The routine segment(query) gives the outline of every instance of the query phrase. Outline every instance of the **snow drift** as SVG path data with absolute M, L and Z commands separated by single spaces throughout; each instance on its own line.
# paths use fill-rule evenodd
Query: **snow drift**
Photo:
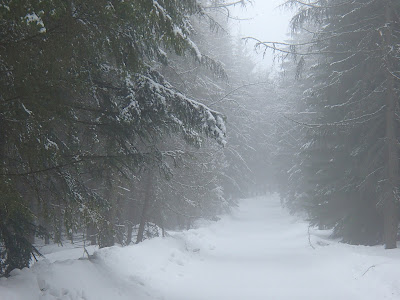
M 48 254 L 46 258 L 34 264 L 30 269 L 14 270 L 10 278 L 0 280 L 0 300 L 51 300 L 56 299 L 67 300 L 139 300 L 154 299 L 177 300 L 228 300 L 305 299 L 309 300 L 400 299 L 400 250 L 385 250 L 381 247 L 350 246 L 327 239 L 329 233 L 322 231 L 312 231 L 309 242 L 306 223 L 288 215 L 280 206 L 278 196 L 270 196 L 243 200 L 231 215 L 223 216 L 219 222 L 203 222 L 195 229 L 183 232 L 172 232 L 169 237 L 147 240 L 140 244 L 126 247 L 112 247 L 99 250 L 89 248 L 90 252 L 94 252 L 90 259 L 82 258 L 83 249 L 68 249 Z

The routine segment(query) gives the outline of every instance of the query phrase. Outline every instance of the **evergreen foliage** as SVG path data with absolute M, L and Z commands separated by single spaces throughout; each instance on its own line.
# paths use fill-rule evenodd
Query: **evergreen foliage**
M 299 8 L 292 21 L 293 31 L 299 38 L 285 51 L 292 53 L 303 70 L 299 83 L 303 95 L 301 100 L 302 106 L 292 118 L 292 126 L 300 128 L 296 164 L 289 167 L 289 176 L 297 179 L 291 182 L 286 201 L 293 206 L 301 206 L 308 212 L 311 224 L 324 228 L 333 228 L 334 235 L 349 243 L 370 245 L 384 243 L 387 248 L 395 248 L 398 228 L 398 139 L 399 135 L 398 112 L 398 40 L 398 5 L 392 1 L 324 1 L 302 2 L 294 0 L 288 3 Z M 265 44 L 273 49 L 277 45 Z M 292 73 L 299 74 L 298 69 Z
M 151 168 L 165 169 L 164 155 L 157 146 L 166 134 L 178 134 L 188 143 L 197 147 L 204 143 L 204 136 L 212 137 L 220 144 L 225 144 L 224 116 L 176 90 L 155 68 L 157 63 L 168 64 L 167 51 L 180 55 L 188 54 L 197 64 L 210 69 L 217 78 L 226 76 L 220 63 L 201 53 L 190 38 L 191 30 L 190 15 L 205 15 L 202 7 L 196 0 L 178 1 L 145 0 L 125 1 L 60 1 L 54 0 L 10 1 L 0 3 L 0 73 L 0 121 L 1 231 L 0 235 L 1 265 L 0 275 L 7 274 L 14 268 L 28 266 L 32 254 L 37 253 L 31 243 L 40 226 L 57 242 L 61 243 L 64 232 L 71 240 L 77 231 L 84 231 L 102 246 L 111 246 L 118 235 L 115 225 L 122 217 L 117 208 L 123 201 L 117 187 L 130 186 L 143 170 Z

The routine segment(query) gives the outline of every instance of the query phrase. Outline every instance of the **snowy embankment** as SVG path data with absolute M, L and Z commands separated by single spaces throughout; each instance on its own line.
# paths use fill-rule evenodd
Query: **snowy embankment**
M 315 300 L 400 299 L 400 249 L 386 250 L 379 247 L 350 246 L 326 239 L 327 232 L 311 231 L 311 248 L 307 232 L 307 224 L 292 217 L 279 207 L 279 199 L 275 196 L 243 200 L 230 216 L 225 216 L 218 222 L 203 224 L 200 228 L 178 233 L 171 233 L 171 237 L 153 239 L 134 246 L 109 248 L 96 251 L 91 259 L 72 259 L 82 255 L 82 249 L 66 250 L 46 255 L 47 259 L 38 262 L 30 269 L 14 271 L 10 278 L 0 280 L 0 300 L 56 299 L 89 300 L 139 300 L 154 299 L 177 300 L 261 300 L 300 299 Z

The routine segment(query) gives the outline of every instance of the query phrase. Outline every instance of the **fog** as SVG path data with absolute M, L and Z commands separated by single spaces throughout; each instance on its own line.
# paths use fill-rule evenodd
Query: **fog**
M 252 299 L 399 299 L 400 260 L 397 250 L 399 232 L 399 94 L 400 62 L 399 8 L 390 0 L 380 2 L 296 1 L 240 0 L 198 0 L 52 1 L 48 0 L 10 1 L 0 3 L 0 178 L 0 299 L 13 300 L 39 299 L 106 300 L 140 299 L 197 300 Z
M 289 9 L 284 7 L 285 1 L 273 0 L 269 0 L 261 1 L 259 0 L 245 6 L 235 6 L 231 11 L 232 20 L 231 25 L 231 33 L 239 38 L 253 37 L 263 41 L 281 42 L 287 40 L 290 35 L 290 20 L 293 14 L 293 12 Z M 273 67 L 275 69 L 279 69 L 280 67 L 279 63 L 274 63 L 274 55 L 272 51 L 265 52 L 262 48 L 257 51 L 253 49 L 255 43 L 249 40 L 248 45 L 249 53 L 257 64 L 257 68 L 261 69 L 269 70 Z M 235 19 L 241 20 L 236 22 Z

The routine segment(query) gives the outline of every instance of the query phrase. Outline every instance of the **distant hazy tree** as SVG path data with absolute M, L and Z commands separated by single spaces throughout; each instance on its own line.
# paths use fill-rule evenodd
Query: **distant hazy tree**
M 308 37 L 291 44 L 280 43 L 259 43 L 261 45 L 296 56 L 298 69 L 304 69 L 302 100 L 306 107 L 303 116 L 299 114 L 293 118 L 293 123 L 307 129 L 294 170 L 308 181 L 303 185 L 297 185 L 292 195 L 307 195 L 303 198 L 303 205 L 310 214 L 311 222 L 324 227 L 333 228 L 335 234 L 350 243 L 374 244 L 383 242 L 387 249 L 396 247 L 398 224 L 398 178 L 399 174 L 398 163 L 399 154 L 397 146 L 399 134 L 398 113 L 398 60 L 399 52 L 398 17 L 399 5 L 392 1 L 319 1 L 305 2 L 293 0 L 287 4 L 297 7 L 298 11 L 292 20 L 293 32 Z

